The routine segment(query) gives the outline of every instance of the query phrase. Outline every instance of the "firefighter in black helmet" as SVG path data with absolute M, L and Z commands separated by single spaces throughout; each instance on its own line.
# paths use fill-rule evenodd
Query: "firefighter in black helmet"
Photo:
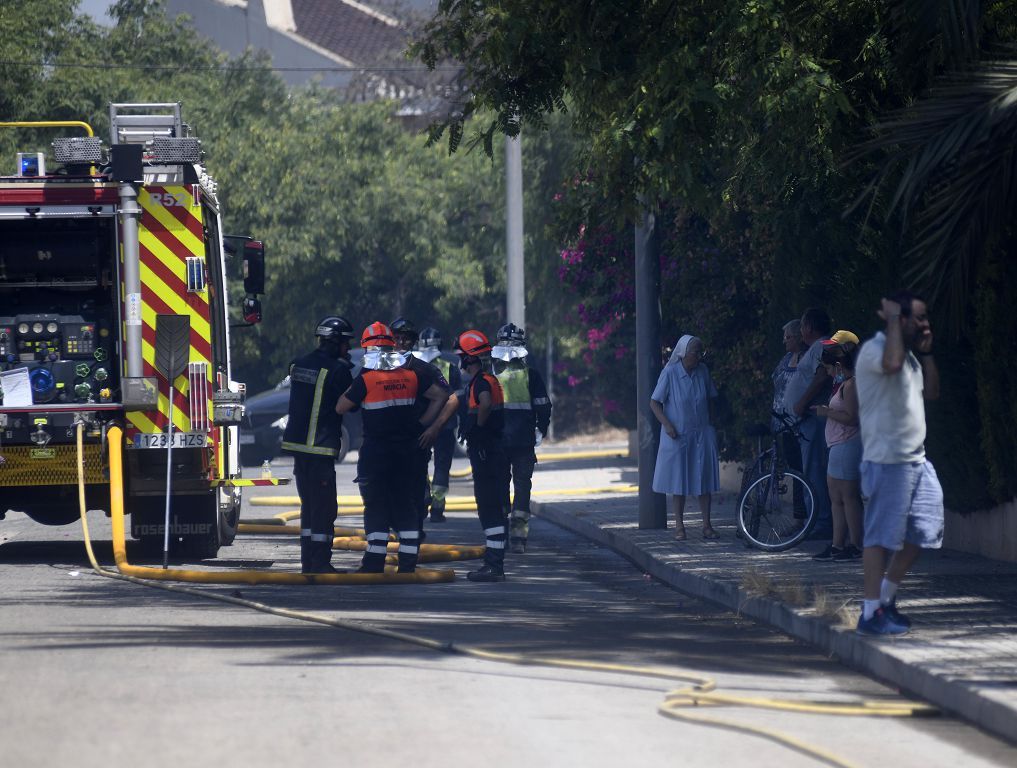
M 323 319 L 316 326 L 317 348 L 308 354 L 294 360 L 289 366 L 290 394 L 287 423 L 284 431 L 282 449 L 294 456 L 294 474 L 301 503 L 301 566 L 304 573 L 317 574 L 338 572 L 331 565 L 333 532 L 337 513 L 337 496 L 335 460 L 340 451 L 341 431 L 341 418 L 335 411 L 338 400 L 352 382 L 349 348 L 354 332 L 349 322 L 337 314 Z
M 430 492 L 430 522 L 445 522 L 446 495 L 448 491 L 451 465 L 455 450 L 457 418 L 453 416 L 444 425 L 433 446 L 434 458 L 434 469 Z M 437 367 L 445 378 L 460 402 L 465 399 L 461 389 L 463 385 L 459 368 L 441 357 L 442 336 L 435 327 L 425 327 L 421 331 L 413 351 L 414 356 Z
M 506 508 L 511 509 L 510 528 L 510 546 L 513 553 L 525 553 L 529 529 L 532 476 L 536 461 L 535 447 L 548 432 L 552 405 L 543 380 L 538 371 L 527 365 L 526 333 L 522 328 L 510 323 L 499 328 L 496 346 L 492 350 L 495 374 L 503 389 L 505 401 L 503 443 L 508 461 L 514 493 L 505 499 Z
M 456 412 L 459 402 L 458 397 L 441 370 L 429 362 L 410 354 L 418 340 L 419 335 L 413 323 L 400 316 L 391 322 L 390 327 L 395 339 L 397 349 L 407 354 L 407 367 L 430 380 L 434 381 L 448 393 L 449 398 L 432 423 L 422 424 L 429 436 L 415 454 L 411 477 L 413 495 L 422 541 L 425 537 L 423 526 L 429 510 L 431 495 L 430 484 L 428 480 L 428 467 L 431 455 L 431 447 L 441 433 L 443 427 Z M 421 392 L 415 406 L 419 418 L 428 410 L 428 402 Z
M 470 581 L 497 582 L 505 581 L 504 562 L 507 533 L 507 522 L 504 501 L 508 494 L 508 474 L 506 457 L 502 446 L 503 398 L 501 387 L 491 370 L 491 347 L 486 336 L 478 330 L 467 330 L 458 336 L 454 350 L 460 357 L 462 371 L 467 382 L 466 389 L 468 412 L 460 427 L 460 432 L 466 438 L 473 476 L 475 500 L 481 524 L 484 529 L 486 541 L 483 567 L 466 575 Z

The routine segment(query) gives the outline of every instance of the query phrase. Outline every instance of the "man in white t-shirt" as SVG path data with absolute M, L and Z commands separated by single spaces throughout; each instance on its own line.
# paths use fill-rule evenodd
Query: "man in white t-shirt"
M 855 377 L 857 383 L 862 444 L 861 487 L 865 505 L 863 610 L 856 627 L 859 634 L 883 636 L 904 634 L 910 630 L 910 620 L 896 610 L 896 589 L 922 550 L 938 548 L 942 545 L 944 519 L 942 490 L 932 464 L 926 460 L 924 446 L 926 431 L 924 400 L 933 400 L 939 397 L 939 374 L 931 352 L 932 336 L 926 302 L 904 290 L 884 300 L 878 314 L 886 323 L 886 329 L 862 345 L 856 364 Z

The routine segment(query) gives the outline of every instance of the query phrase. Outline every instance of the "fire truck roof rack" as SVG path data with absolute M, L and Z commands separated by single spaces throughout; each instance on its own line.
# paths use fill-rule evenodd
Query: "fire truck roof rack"
M 111 144 L 145 144 L 157 138 L 186 138 L 189 127 L 183 123 L 181 116 L 181 103 L 110 103 Z

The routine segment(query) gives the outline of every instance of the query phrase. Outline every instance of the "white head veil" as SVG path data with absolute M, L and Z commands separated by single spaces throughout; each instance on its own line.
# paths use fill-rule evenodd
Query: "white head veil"
M 680 361 L 685 355 L 690 345 L 694 342 L 698 342 L 702 346 L 701 340 L 697 337 L 687 334 L 679 338 L 669 359 L 667 365 L 672 365 Z

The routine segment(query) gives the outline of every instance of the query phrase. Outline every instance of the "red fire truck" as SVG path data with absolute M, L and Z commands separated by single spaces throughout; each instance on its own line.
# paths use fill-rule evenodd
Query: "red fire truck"
M 18 154 L 15 175 L 0 177 L 0 517 L 19 510 L 40 523 L 58 525 L 74 522 L 78 514 L 76 429 L 84 424 L 83 462 L 88 507 L 109 509 L 106 439 L 110 425 L 122 425 L 125 438 L 124 496 L 134 538 L 161 550 L 169 518 L 169 542 L 196 557 L 212 557 L 234 538 L 240 507 L 240 474 L 238 432 L 246 388 L 231 378 L 229 308 L 226 269 L 230 257 L 242 259 L 245 293 L 237 307 L 246 325 L 260 320 L 259 294 L 264 290 L 264 247 L 256 239 L 224 237 L 216 184 L 203 167 L 201 144 L 182 120 L 180 104 L 110 104 L 110 142 L 106 147 L 85 122 L 3 123 L 4 128 L 55 126 L 86 134 L 55 139 L 51 157 L 36 151 Z

